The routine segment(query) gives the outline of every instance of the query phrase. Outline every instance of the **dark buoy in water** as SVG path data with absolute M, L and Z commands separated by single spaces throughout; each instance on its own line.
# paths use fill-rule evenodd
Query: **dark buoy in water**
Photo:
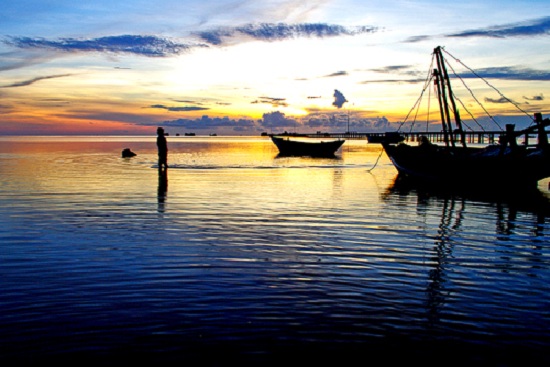
M 129 148 L 124 148 L 122 152 L 122 158 L 130 158 L 136 156 L 136 153 L 132 152 Z

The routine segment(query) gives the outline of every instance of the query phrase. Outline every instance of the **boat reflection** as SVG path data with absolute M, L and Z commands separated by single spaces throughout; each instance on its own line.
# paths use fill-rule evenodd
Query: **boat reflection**
M 321 157 L 307 156 L 301 156 L 289 154 L 278 153 L 275 157 L 276 160 L 291 159 L 296 160 L 300 160 L 301 162 L 305 162 L 310 161 L 314 165 L 319 165 L 319 163 L 324 161 L 331 162 L 343 162 L 342 156 L 334 155 L 329 155 Z
M 501 208 L 505 207 L 509 209 L 511 218 L 519 212 L 527 212 L 536 214 L 542 216 L 542 218 L 550 216 L 550 198 L 535 187 L 531 188 L 523 188 L 512 192 L 507 188 L 502 188 L 498 186 L 489 187 L 485 185 L 481 185 L 477 187 L 470 185 L 464 187 L 458 186 L 446 186 L 435 184 L 431 184 L 409 178 L 398 173 L 394 181 L 382 195 L 382 198 L 387 200 L 391 196 L 397 195 L 401 196 L 414 195 L 418 196 L 419 204 L 424 203 L 431 198 L 442 200 L 465 200 L 474 203 L 480 203 L 493 204 Z
M 439 222 L 427 227 L 428 237 L 434 241 L 426 290 L 426 306 L 427 318 L 431 325 L 435 327 L 440 324 L 442 311 L 454 296 L 450 278 L 464 265 L 461 261 L 473 261 L 471 256 L 467 259 L 460 259 L 466 247 L 472 247 L 471 237 L 480 237 L 482 246 L 476 248 L 480 253 L 479 264 L 497 262 L 502 271 L 513 273 L 533 271 L 544 256 L 544 251 L 547 241 L 545 230 L 550 213 L 550 200 L 543 193 L 536 189 L 518 192 L 513 195 L 495 190 L 491 191 L 453 188 L 449 190 L 439 186 L 426 186 L 399 174 L 393 182 L 381 196 L 383 201 L 394 206 L 416 200 L 417 209 L 416 214 L 428 221 L 427 217 L 440 218 Z M 494 230 L 489 229 L 488 223 L 494 223 Z M 518 263 L 523 263 L 524 268 L 518 269 Z

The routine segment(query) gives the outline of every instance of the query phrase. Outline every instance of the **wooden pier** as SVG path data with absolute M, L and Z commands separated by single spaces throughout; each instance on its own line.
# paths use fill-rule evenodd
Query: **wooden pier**
M 328 138 L 354 140 L 358 140 L 363 139 L 367 140 L 378 141 L 385 136 L 385 133 L 375 132 L 368 133 L 368 132 L 361 133 L 357 132 L 341 133 L 323 133 L 319 132 L 314 134 L 287 134 L 289 135 L 302 136 L 312 138 Z M 498 143 L 502 136 L 506 135 L 506 131 L 484 131 L 482 132 L 464 132 L 466 142 L 470 144 L 489 144 Z M 430 142 L 437 143 L 444 142 L 444 132 L 398 132 L 407 142 L 414 142 L 419 141 L 420 137 L 426 137 Z M 518 143 L 525 144 L 533 143 L 533 139 L 537 139 L 537 134 L 525 134 L 518 138 Z M 459 142 L 458 137 L 455 142 Z

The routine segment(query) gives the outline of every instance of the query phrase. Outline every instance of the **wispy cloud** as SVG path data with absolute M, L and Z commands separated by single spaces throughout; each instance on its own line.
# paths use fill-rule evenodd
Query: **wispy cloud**
M 3 40 L 4 44 L 23 49 L 36 49 L 67 52 L 102 52 L 120 54 L 131 54 L 149 57 L 166 57 L 178 55 L 197 47 L 210 47 L 207 45 L 223 45 L 229 42 L 241 41 L 243 37 L 266 41 L 272 41 L 289 39 L 301 37 L 333 37 L 345 35 L 351 36 L 360 34 L 376 32 L 378 28 L 370 26 L 346 27 L 342 26 L 318 23 L 309 24 L 261 23 L 259 24 L 248 24 L 237 27 L 228 27 L 199 32 L 193 32 L 192 36 L 198 36 L 202 42 L 192 42 L 184 43 L 167 38 L 148 35 L 126 35 L 108 36 L 96 38 L 66 38 L 50 39 L 39 37 L 8 37 Z
M 344 76 L 349 75 L 347 71 L 337 71 L 339 72 L 332 73 L 325 76 L 326 77 L 333 77 Z
M 412 36 L 408 38 L 403 42 L 406 43 L 414 43 L 423 41 L 427 40 L 431 40 L 433 37 L 434 36 L 426 35 L 415 35 L 417 36 Z
M 391 73 L 410 74 L 412 73 L 411 69 L 414 67 L 410 65 L 390 65 L 380 68 L 369 69 L 371 70 L 371 71 L 379 73 L 386 73 L 384 74 Z
M 415 78 L 411 79 L 380 79 L 366 80 L 358 83 L 361 84 L 410 84 L 423 83 L 427 80 L 424 78 L 422 79 L 418 78 Z
M 509 99 L 503 97 L 496 99 L 486 97 L 484 100 L 485 100 L 485 102 L 497 104 L 505 104 L 510 102 Z
M 210 109 L 206 107 L 192 106 L 185 106 L 173 107 L 160 104 L 156 104 L 149 106 L 150 108 L 163 109 L 173 112 L 182 112 L 195 111 L 208 110 Z
M 288 103 L 286 102 L 286 98 L 280 98 L 263 96 L 258 99 L 251 102 L 253 104 L 261 103 L 262 104 L 268 104 L 272 106 L 273 107 L 287 107 Z
M 227 27 L 214 29 L 195 33 L 203 41 L 213 45 L 223 45 L 227 39 L 244 36 L 259 40 L 270 41 L 275 41 L 303 37 L 318 37 L 316 38 L 343 36 L 341 35 L 352 36 L 367 33 L 375 33 L 379 28 L 372 26 L 367 26 L 347 27 L 322 23 L 305 23 L 297 24 L 275 23 L 261 23 L 257 24 L 248 24 L 237 27 Z
M 455 33 L 440 35 L 418 35 L 410 37 L 403 42 L 407 43 L 414 43 L 432 39 L 436 37 L 463 38 L 484 37 L 499 38 L 522 37 L 533 37 L 546 35 L 550 34 L 550 17 L 544 17 L 522 22 L 499 25 L 486 27 L 473 30 L 467 30 Z
M 550 72 L 532 69 L 528 68 L 508 67 L 494 67 L 481 69 L 476 70 L 476 74 L 484 78 L 501 79 L 516 80 L 539 81 L 550 81 Z M 467 73 L 460 76 L 463 78 L 477 78 L 477 76 L 471 73 Z
M 491 27 L 474 30 L 469 30 L 457 33 L 447 35 L 447 37 L 496 37 L 500 38 L 507 37 L 532 36 L 537 36 L 550 34 L 550 16 L 538 19 L 517 23 Z
M 187 44 L 175 42 L 171 40 L 154 36 L 130 35 L 121 35 L 119 36 L 111 36 L 87 39 L 67 38 L 62 38 L 55 40 L 50 40 L 43 38 L 19 37 L 11 37 L 5 40 L 4 43 L 20 48 L 27 49 L 33 48 L 46 49 L 68 52 L 99 52 L 122 53 L 134 54 L 151 57 L 163 57 L 181 54 L 193 47 L 208 47 L 203 44 Z
M 530 97 L 525 96 L 523 97 L 525 100 L 532 101 L 541 101 L 545 100 L 544 96 L 541 94 L 542 95 L 538 95 Z
M 19 50 L 11 52 L 4 52 L 0 53 L 0 71 L 5 71 L 18 69 L 23 68 L 37 64 L 45 62 L 51 59 L 51 55 L 47 55 L 46 53 L 42 52 L 38 52 L 30 50 L 26 52 Z
M 491 67 L 487 68 L 476 69 L 475 74 L 470 72 L 459 73 L 461 78 L 466 79 L 473 79 L 481 77 L 487 79 L 500 79 L 513 80 L 536 81 L 550 81 L 550 72 L 528 68 L 516 67 Z M 404 65 L 391 65 L 382 68 L 370 69 L 370 71 L 382 74 L 387 74 L 396 75 L 396 78 L 392 79 L 387 78 L 381 79 L 373 79 L 360 82 L 360 84 L 385 83 L 421 83 L 426 81 L 425 72 L 421 72 L 417 70 L 412 66 Z
M 487 79 L 515 80 L 532 81 L 550 81 L 550 72 L 527 68 L 511 67 L 493 67 L 491 68 L 476 69 L 475 74 L 468 72 L 464 73 L 460 73 L 460 78 L 465 79 L 476 79 L 480 77 Z M 360 82 L 360 84 L 389 83 L 394 83 L 398 84 L 407 83 L 407 84 L 422 83 L 426 81 L 426 78 L 412 77 L 414 78 L 377 79 L 367 80 Z M 401 74 L 414 76 L 418 73 L 410 72 Z
M 421 83 L 426 81 L 425 76 L 412 65 L 389 65 L 384 67 L 380 68 L 369 69 L 369 71 L 381 74 L 390 75 L 394 75 L 397 77 L 393 79 L 383 78 L 385 79 L 376 79 L 366 80 L 359 83 L 361 84 L 372 84 L 376 83 L 385 84 L 404 84 L 402 83 L 410 84 Z
M 70 76 L 74 74 L 56 74 L 58 75 L 53 75 L 38 77 L 18 82 L 10 84 L 4 86 L 0 86 L 0 88 L 8 88 L 19 87 L 28 86 L 42 80 L 45 80 Z

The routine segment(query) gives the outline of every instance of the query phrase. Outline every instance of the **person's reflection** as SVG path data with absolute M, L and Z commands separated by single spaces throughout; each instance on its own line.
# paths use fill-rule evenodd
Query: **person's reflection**
M 159 178 L 158 183 L 158 191 L 157 195 L 158 199 L 158 211 L 160 212 L 164 212 L 165 208 L 165 203 L 167 192 L 168 181 L 167 176 L 167 171 L 169 171 L 165 168 L 163 169 L 159 168 L 158 173 Z

